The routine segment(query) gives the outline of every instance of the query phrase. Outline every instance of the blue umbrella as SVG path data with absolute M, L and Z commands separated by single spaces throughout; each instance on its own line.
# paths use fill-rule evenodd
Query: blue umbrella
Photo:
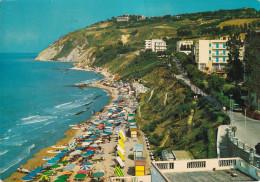
M 86 165 L 87 166 L 83 166 L 79 168 L 82 170 L 87 170 L 91 168 L 92 167 L 90 167 Z
M 105 153 L 99 152 L 101 153 L 96 153 L 99 155 L 103 155 Z
M 96 139 L 97 137 L 92 135 L 91 137 L 90 135 L 90 139 Z
M 93 165 L 95 163 L 88 162 L 86 162 L 82 164 L 86 165 Z
M 67 165 L 64 169 L 65 170 L 71 171 L 72 170 L 76 167 L 76 165 L 72 163 L 72 164 Z
M 77 150 L 83 150 L 87 147 L 78 147 Z
M 63 152 L 68 152 L 70 150 L 66 149 L 61 151 L 62 152 L 65 153 Z
M 82 156 L 87 157 L 93 154 L 89 153 L 85 153 L 83 154 L 82 155 Z
M 60 158 L 66 155 L 66 153 L 62 153 L 64 152 L 60 153 L 54 156 L 55 157 Z
M 54 161 L 50 160 L 45 163 L 50 164 L 56 164 L 57 162 L 58 161 Z
M 24 180 L 33 180 L 33 178 L 31 176 L 27 175 L 21 179 Z
M 38 167 L 38 168 L 32 171 L 31 173 L 34 173 L 32 172 L 37 173 L 41 173 L 41 170 L 46 169 L 43 167 Z
M 84 141 L 90 142 L 94 141 L 92 139 L 88 139 Z
M 87 150 L 87 153 L 93 154 L 96 153 L 92 150 Z

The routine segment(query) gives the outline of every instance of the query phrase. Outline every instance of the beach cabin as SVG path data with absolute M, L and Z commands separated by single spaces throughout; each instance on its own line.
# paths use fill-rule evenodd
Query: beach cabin
M 134 159 L 138 158 L 143 157 L 143 144 L 136 144 L 133 149 L 134 157 Z
M 129 126 L 130 134 L 131 138 L 137 138 L 138 137 L 137 130 L 137 129 L 136 125 L 131 125 Z
M 142 158 L 137 158 L 135 161 L 135 176 L 144 176 L 145 174 L 145 167 L 146 161 L 144 157 L 140 157 Z

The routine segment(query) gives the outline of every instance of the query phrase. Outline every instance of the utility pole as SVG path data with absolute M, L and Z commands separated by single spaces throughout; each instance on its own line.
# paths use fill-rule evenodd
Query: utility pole
M 247 130 L 246 127 L 247 127 L 246 123 L 247 125 L 246 120 L 246 108 L 245 110 L 245 139 L 246 141 Z

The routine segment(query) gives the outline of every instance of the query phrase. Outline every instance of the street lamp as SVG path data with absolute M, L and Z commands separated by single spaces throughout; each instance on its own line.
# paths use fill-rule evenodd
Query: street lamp
M 230 117 L 231 121 L 230 123 L 232 126 L 232 110 L 231 99 L 233 95 L 232 94 L 228 95 L 230 96 Z

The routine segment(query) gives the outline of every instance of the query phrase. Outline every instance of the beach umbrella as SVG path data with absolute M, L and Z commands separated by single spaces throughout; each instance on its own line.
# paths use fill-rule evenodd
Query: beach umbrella
M 47 171 L 45 172 L 41 173 L 44 175 L 50 175 L 55 171 Z
M 91 144 L 90 147 L 94 147 L 95 148 L 99 147 L 99 145 L 95 144 Z
M 61 152 L 65 153 L 69 151 L 68 149 L 65 149 L 61 151 Z
M 65 160 L 58 163 L 64 164 L 70 162 Z
M 68 155 L 78 155 L 82 153 L 82 151 L 81 150 L 77 150 L 73 152 Z
M 94 140 L 92 139 L 88 139 L 84 141 L 88 142 L 92 142 Z
M 101 153 L 96 153 L 99 155 L 104 155 L 104 153 L 100 152 Z
M 98 173 L 94 173 L 93 176 L 94 177 L 99 178 L 104 176 L 104 173 L 96 172 Z
M 33 179 L 30 175 L 26 175 L 26 176 L 22 178 L 22 180 L 27 181 L 33 180 Z
M 39 181 L 42 181 L 50 179 L 50 177 L 45 175 L 44 175 L 40 177 Z
M 50 167 L 50 168 L 54 169 L 57 168 L 61 167 L 61 166 L 57 164 Z
M 80 170 L 76 173 L 81 174 L 87 174 L 89 172 L 86 170 L 81 170 L 83 169 Z
M 86 148 L 84 147 L 78 147 L 77 150 L 84 150 Z
M 59 178 L 53 182 L 65 182 L 67 181 L 63 179 L 59 179 Z
M 90 139 L 96 139 L 98 137 L 96 136 L 92 136 L 94 135 L 90 136 Z
M 92 167 L 90 167 L 86 165 L 79 168 L 82 170 L 87 170 L 91 168 Z
M 82 164 L 86 165 L 93 165 L 95 163 L 88 162 L 86 162 Z
M 103 140 L 99 140 L 95 141 L 95 143 L 101 143 L 102 141 Z
M 67 175 L 63 175 L 56 177 L 59 179 L 64 179 L 65 180 L 69 178 Z
M 80 173 L 80 174 L 75 175 L 75 178 L 81 179 L 86 177 L 86 174 L 84 174 Z
M 73 170 L 76 166 L 75 164 L 71 164 L 67 165 L 64 169 L 64 170 L 68 170 L 69 171 Z
M 65 171 L 61 174 L 69 175 L 73 172 L 67 171 Z
M 93 154 L 89 153 L 85 153 L 81 155 L 84 157 L 87 157 Z
M 92 154 L 94 154 L 96 152 L 92 150 L 88 150 L 85 152 Z
M 93 150 L 93 151 L 97 149 L 93 147 L 89 147 L 91 148 L 88 148 L 88 150 Z

